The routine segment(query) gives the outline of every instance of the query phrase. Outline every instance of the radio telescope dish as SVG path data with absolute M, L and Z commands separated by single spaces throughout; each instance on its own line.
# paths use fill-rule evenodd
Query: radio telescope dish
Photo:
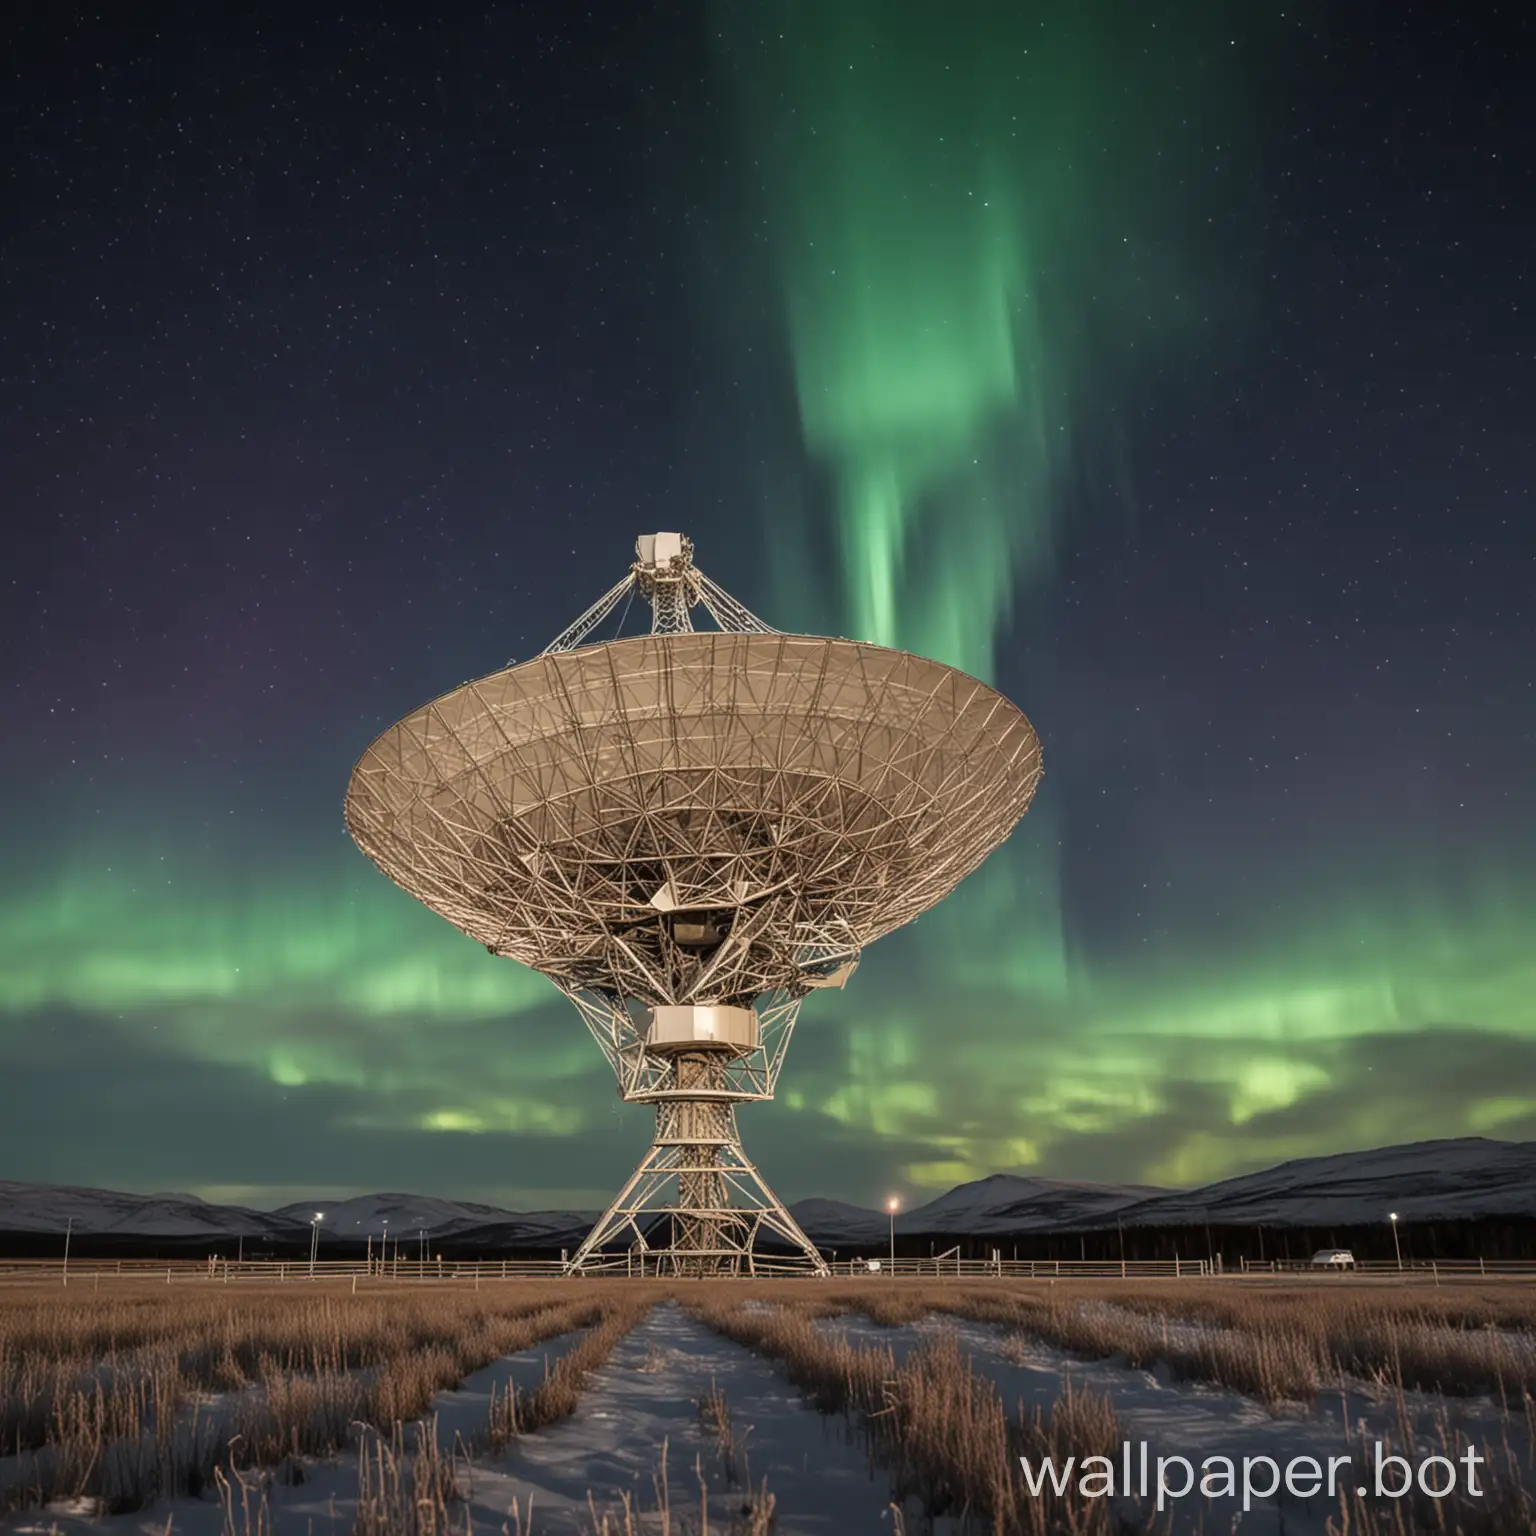
M 614 1266 L 683 1275 L 827 1269 L 822 1258 L 743 1152 L 735 1106 L 772 1097 L 802 1000 L 817 988 L 845 985 L 866 945 L 934 905 L 1003 841 L 1027 809 L 1041 776 L 1039 739 L 1023 712 L 986 684 L 942 664 L 865 642 L 775 632 L 696 568 L 688 538 L 666 533 L 640 537 L 630 572 L 536 658 L 463 685 L 415 711 L 376 739 L 354 768 L 344 808 L 348 833 L 390 879 L 487 948 L 547 975 L 573 1002 L 616 1073 L 622 1099 L 656 1106 L 657 1135 L 643 1161 L 567 1267 L 574 1272 Z M 651 633 L 596 644 L 591 635 L 636 590 L 651 603 Z M 701 607 L 719 628 L 693 630 Z

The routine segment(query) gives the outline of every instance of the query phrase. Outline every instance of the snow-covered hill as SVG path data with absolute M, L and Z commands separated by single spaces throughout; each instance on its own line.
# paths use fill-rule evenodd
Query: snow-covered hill
M 884 1238 L 888 1230 L 886 1214 L 837 1200 L 814 1197 L 793 1204 L 788 1209 L 812 1241 L 833 1247 L 840 1242 L 851 1244 L 868 1244 Z
M 194 1196 L 182 1194 L 140 1195 L 69 1186 L 37 1185 L 0 1181 L 0 1233 L 63 1233 L 67 1228 L 78 1234 L 130 1238 L 263 1237 L 288 1235 L 292 1224 L 281 1215 L 234 1206 L 213 1205 Z
M 1097 1224 L 1109 1215 L 1168 1192 L 1151 1186 L 1122 1186 L 999 1174 L 960 1186 L 906 1216 L 907 1230 L 928 1233 L 978 1234 L 1044 1230 L 1068 1225 Z M 902 1218 L 898 1216 L 898 1231 L 902 1230 Z
M 1120 1212 L 1125 1225 L 1200 1224 L 1302 1226 L 1366 1224 L 1386 1221 L 1394 1210 L 1404 1222 L 1502 1217 L 1536 1217 L 1536 1142 L 1504 1142 L 1479 1137 L 1414 1143 L 1367 1151 L 1295 1160 L 1261 1172 L 1225 1180 L 1197 1190 L 1166 1193 Z
M 406 1253 L 423 1232 L 428 1241 L 496 1232 L 515 1242 L 557 1242 L 570 1235 L 578 1242 L 598 1217 L 598 1211 L 514 1212 L 488 1205 L 400 1193 L 380 1193 L 306 1205 L 294 1204 L 280 1208 L 273 1215 L 307 1227 L 311 1218 L 319 1212 L 322 1240 L 331 1239 L 399 1239 Z
M 188 1244 L 229 1239 L 309 1244 L 311 1219 L 320 1211 L 321 1241 L 399 1238 L 405 1255 L 424 1230 L 428 1239 L 485 1237 L 508 1246 L 575 1245 L 595 1221 L 597 1211 L 515 1213 L 490 1206 L 400 1194 L 370 1195 L 284 1207 L 270 1212 L 213 1204 L 187 1194 L 141 1195 L 67 1186 L 33 1185 L 0 1181 L 0 1235 L 52 1233 L 111 1239 L 122 1245 L 136 1238 Z
M 895 1229 L 898 1235 L 945 1235 L 962 1236 L 1047 1230 L 1075 1224 L 1092 1223 L 1110 1213 L 1167 1192 L 1150 1186 L 1119 1186 L 1001 1174 L 960 1185 L 932 1201 L 896 1214 Z M 889 1233 L 889 1214 L 826 1199 L 807 1199 L 790 1208 L 808 1235 L 818 1242 L 871 1242 Z
M 998 1174 L 964 1185 L 895 1217 L 897 1236 L 980 1236 L 1178 1225 L 1349 1226 L 1385 1221 L 1392 1210 L 1405 1222 L 1536 1216 L 1536 1145 L 1468 1137 L 1298 1160 L 1187 1192 Z M 71 1232 L 127 1244 L 136 1239 L 188 1245 L 238 1238 L 308 1244 L 311 1218 L 320 1211 L 322 1241 L 399 1238 L 406 1255 L 424 1231 L 428 1243 L 450 1240 L 480 1252 L 573 1248 L 596 1221 L 596 1211 L 512 1212 L 492 1206 L 398 1193 L 367 1195 L 264 1211 L 216 1205 L 187 1194 L 136 1195 L 66 1186 L 33 1185 L 0 1181 L 0 1237 Z M 825 1247 L 875 1244 L 888 1235 L 888 1213 L 819 1197 L 791 1207 L 809 1237 Z
M 429 1234 L 440 1235 L 522 1219 L 513 1213 L 495 1207 L 399 1193 L 382 1193 L 303 1204 L 292 1204 L 280 1208 L 272 1214 L 293 1223 L 305 1225 L 318 1213 L 322 1233 L 329 1236 L 381 1237 L 386 1230 L 403 1240 L 425 1229 Z

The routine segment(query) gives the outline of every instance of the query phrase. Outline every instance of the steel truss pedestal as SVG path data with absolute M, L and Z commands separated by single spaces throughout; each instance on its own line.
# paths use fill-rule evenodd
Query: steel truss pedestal
M 700 1277 L 787 1273 L 829 1273 L 825 1261 L 744 1153 L 736 1123 L 735 1106 L 740 1095 L 731 1093 L 724 1053 L 703 1050 L 672 1054 L 665 1063 L 664 1084 L 648 1091 L 656 1109 L 656 1135 L 648 1153 L 568 1264 L 567 1273 L 602 1271 Z M 779 1240 L 789 1253 L 759 1253 L 756 1244 L 764 1235 Z

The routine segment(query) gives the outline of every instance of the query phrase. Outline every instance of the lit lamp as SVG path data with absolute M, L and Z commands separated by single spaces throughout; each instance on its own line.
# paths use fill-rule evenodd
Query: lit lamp
M 895 1254 L 894 1243 L 894 1216 L 899 1207 L 899 1201 L 897 1197 L 893 1196 L 888 1199 L 887 1204 L 890 1226 L 890 1262 L 893 1275 L 894 1273 Z
M 311 1222 L 312 1230 L 312 1239 L 309 1270 L 312 1277 L 315 1267 L 317 1252 L 319 1225 L 323 1218 L 323 1212 L 316 1212 Z
M 1398 1213 L 1393 1212 L 1388 1214 L 1392 1229 L 1397 1260 L 1397 1266 L 1400 1271 L 1403 1267 L 1400 1244 L 1398 1233 L 1398 1224 L 1399 1218 Z

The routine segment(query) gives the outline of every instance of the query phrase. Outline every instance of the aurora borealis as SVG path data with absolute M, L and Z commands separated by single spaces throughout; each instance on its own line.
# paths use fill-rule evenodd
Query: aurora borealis
M 821 12 L 788 5 L 721 8 L 731 44 L 725 54 L 762 174 L 761 209 L 780 284 L 803 443 L 831 478 L 844 613 L 852 634 L 931 655 L 983 677 L 991 672 L 993 639 L 1015 588 L 1049 548 L 1054 440 L 1066 390 L 1044 328 L 1038 248 L 1065 218 L 1052 199 L 1068 195 L 1056 164 L 1070 115 L 1052 47 L 1030 49 L 1041 18 L 995 6 L 963 5 L 938 22 L 926 8 L 853 1 Z
M 264 1201 L 391 1187 L 526 1207 L 598 1203 L 648 1138 L 569 1008 L 540 978 L 487 954 L 383 880 L 344 837 L 339 808 L 351 764 L 376 732 L 432 695 L 538 649 L 619 575 L 636 532 L 681 527 L 708 571 L 772 622 L 893 642 L 984 674 L 1020 702 L 1042 734 L 1047 778 L 1016 838 L 940 910 L 873 949 L 850 988 L 810 1000 L 774 1105 L 744 1112 L 746 1143 L 780 1193 L 869 1201 L 1006 1169 L 1129 1182 L 1194 1183 L 1294 1156 L 1438 1135 L 1536 1137 L 1536 629 L 1532 620 L 1532 354 L 1522 285 L 1533 172 L 1518 155 L 1514 19 L 1467 34 L 1391 11 L 1233 19 L 1194 8 L 710 4 L 683 12 L 545 7 L 432 22 L 34 17 L 20 37 L 0 373 L 8 538 L 0 611 L 0 1168 L 5 1176 Z

